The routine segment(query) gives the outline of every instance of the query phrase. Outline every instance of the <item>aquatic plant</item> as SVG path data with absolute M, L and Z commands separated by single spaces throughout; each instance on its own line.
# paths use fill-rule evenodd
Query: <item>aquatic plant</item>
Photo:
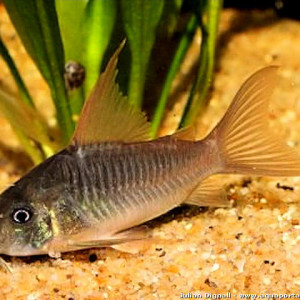
M 25 150 L 36 164 L 67 144 L 73 133 L 76 121 L 84 103 L 112 51 L 126 38 L 127 44 L 120 58 L 118 80 L 121 90 L 126 94 L 131 105 L 141 108 L 152 107 L 147 110 L 152 126 L 151 131 L 152 137 L 156 137 L 166 110 L 172 83 L 199 28 L 201 33 L 200 53 L 197 70 L 183 114 L 180 120 L 179 127 L 190 125 L 204 108 L 213 75 L 217 33 L 222 0 L 84 0 L 76 1 L 54 0 L 4 0 L 5 7 L 14 26 L 26 50 L 33 60 L 49 87 L 56 111 L 57 131 L 53 130 L 39 114 L 34 104 L 34 100 L 24 82 L 16 64 L 10 55 L 10 51 L 0 37 L 0 53 L 10 70 L 19 90 L 19 95 L 15 95 L 7 88 L 0 86 L 0 109 L 9 121 Z M 144 105 L 151 97 L 151 104 Z

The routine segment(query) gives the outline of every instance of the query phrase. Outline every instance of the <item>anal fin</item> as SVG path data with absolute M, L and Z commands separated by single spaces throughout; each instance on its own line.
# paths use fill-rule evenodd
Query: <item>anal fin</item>
M 184 203 L 194 205 L 200 206 L 221 207 L 225 207 L 229 206 L 229 202 L 227 198 L 226 192 L 223 187 L 221 183 L 214 177 L 210 177 L 202 181 L 193 191 Z

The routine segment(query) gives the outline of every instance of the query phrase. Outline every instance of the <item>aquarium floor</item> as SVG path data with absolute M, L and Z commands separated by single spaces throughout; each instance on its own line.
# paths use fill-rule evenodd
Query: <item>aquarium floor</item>
M 124 253 L 111 249 L 97 249 L 65 254 L 59 259 L 52 259 L 45 256 L 32 258 L 5 258 L 12 270 L 11 274 L 0 269 L 0 299 L 176 299 L 189 293 L 212 293 L 216 294 L 230 292 L 233 299 L 243 293 L 269 294 L 290 293 L 300 293 L 300 179 L 243 177 L 230 176 L 223 179 L 232 203 L 232 208 L 203 209 L 192 207 L 179 208 L 149 224 L 153 231 L 154 240 L 135 247 L 137 254 Z M 272 99 L 269 116 L 272 129 L 300 151 L 300 37 L 300 23 L 292 20 L 280 20 L 271 12 L 252 12 L 244 13 L 226 10 L 222 16 L 220 43 L 215 84 L 211 95 L 212 99 L 208 110 L 199 122 L 199 136 L 204 136 L 220 118 L 243 80 L 259 68 L 272 64 L 281 65 L 280 74 L 283 79 Z M 0 143 L 0 186 L 1 190 L 14 181 L 30 166 L 25 156 L 21 155 L 18 145 L 7 122 L 0 117 L 1 138 Z M 16 58 L 35 97 L 39 99 L 38 105 L 46 116 L 51 116 L 52 108 L 48 101 L 49 93 L 30 61 L 25 56 L 2 8 L 0 15 L 1 33 L 7 43 L 16 46 L 12 54 Z M 0 81 L 12 84 L 6 69 L 1 61 Z M 165 125 L 165 131 L 172 127 L 176 116 L 177 105 Z M 187 76 L 188 70 L 182 69 L 182 76 Z

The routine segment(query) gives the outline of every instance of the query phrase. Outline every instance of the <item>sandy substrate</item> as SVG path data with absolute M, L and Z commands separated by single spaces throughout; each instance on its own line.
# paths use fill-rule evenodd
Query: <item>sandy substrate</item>
M 232 201 L 232 207 L 227 209 L 202 209 L 194 207 L 179 208 L 150 223 L 155 240 L 147 245 L 137 254 L 124 253 L 111 249 L 90 250 L 64 254 L 61 259 L 53 259 L 46 257 L 24 258 L 5 258 L 12 269 L 11 274 L 0 269 L 0 299 L 173 299 L 180 298 L 181 293 L 219 293 L 231 293 L 232 299 L 242 293 L 272 294 L 287 293 L 300 293 L 300 214 L 299 203 L 300 179 L 239 177 L 231 176 L 226 178 L 228 195 Z M 199 122 L 199 136 L 207 133 L 223 114 L 239 86 L 252 73 L 263 66 L 274 64 L 281 66 L 280 73 L 284 79 L 274 95 L 270 109 L 270 122 L 273 130 L 287 140 L 288 144 L 300 150 L 300 61 L 299 57 L 300 41 L 300 22 L 279 19 L 271 12 L 254 12 L 240 13 L 227 9 L 222 16 L 219 54 L 216 78 L 208 110 Z M 0 186 L 1 190 L 18 178 L 29 166 L 25 159 L 20 159 L 18 144 L 5 120 L 0 118 L 1 133 L 0 148 Z M 40 107 L 45 115 L 51 116 L 52 110 L 47 101 L 49 94 L 45 85 L 30 62 L 26 60 L 22 69 L 29 86 Z M 25 59 L 24 50 L 19 51 L 19 41 L 11 30 L 5 14 L 1 9 L 0 19 L 1 33 L 7 42 L 15 46 L 13 54 L 19 62 Z M 1 61 L 0 68 L 0 80 L 13 84 L 8 77 L 8 72 Z

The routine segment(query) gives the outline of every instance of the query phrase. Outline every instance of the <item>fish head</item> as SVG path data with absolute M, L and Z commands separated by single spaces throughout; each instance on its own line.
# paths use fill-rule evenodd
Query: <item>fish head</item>
M 46 247 L 53 235 L 51 221 L 50 211 L 45 201 L 40 201 L 40 194 L 35 187 L 34 184 L 28 185 L 29 184 L 24 185 L 22 180 L 3 192 L 0 196 L 0 254 L 4 254 L 12 256 L 27 256 L 47 253 Z

